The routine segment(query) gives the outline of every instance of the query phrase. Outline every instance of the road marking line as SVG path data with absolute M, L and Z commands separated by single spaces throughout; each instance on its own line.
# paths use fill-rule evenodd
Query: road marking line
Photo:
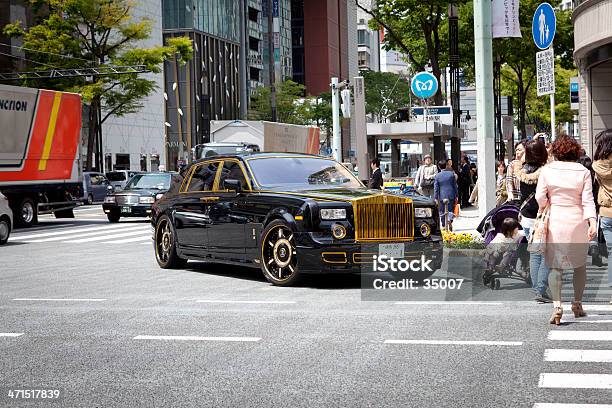
M 167 340 L 190 341 L 214 341 L 237 342 L 257 342 L 261 340 L 261 338 L 255 337 L 213 337 L 191 336 L 161 336 L 143 335 L 139 335 L 133 338 L 136 340 Z
M 612 405 L 608 404 L 577 404 L 555 403 L 536 403 L 532 408 L 612 408 Z
M 612 389 L 612 374 L 599 374 L 565 373 L 541 373 L 539 380 L 539 388 L 568 388 L 591 389 Z
M 148 229 L 140 232 L 133 232 L 121 233 L 103 236 L 73 240 L 68 240 L 63 242 L 70 243 L 85 243 L 99 241 L 105 241 L 110 239 L 119 238 L 130 236 L 132 237 L 138 235 L 144 235 L 151 236 L 151 231 Z
M 23 335 L 25 333 L 0 333 L 0 337 L 18 337 Z
M 612 311 L 612 305 L 599 305 L 587 304 L 583 304 L 583 309 L 587 311 Z M 563 306 L 564 310 L 571 310 L 571 305 L 568 304 Z
M 505 304 L 502 302 L 498 302 L 476 301 L 399 301 L 394 303 L 396 305 L 488 305 L 492 306 L 501 305 Z
M 569 349 L 545 349 L 544 361 L 583 362 L 612 362 L 612 350 L 591 350 Z
M 16 234 L 12 236 L 13 240 L 18 241 L 30 239 L 37 239 L 47 237 L 62 235 L 75 234 L 89 232 L 94 231 L 107 230 L 120 229 L 125 228 L 125 225 L 114 225 L 92 226 L 84 228 L 66 229 L 59 231 L 21 236 Z
M 14 298 L 13 301 L 56 301 L 79 302 L 100 302 L 105 301 L 108 299 L 92 298 Z
M 590 324 L 596 323 L 594 324 L 601 323 L 608 323 L 606 324 L 612 323 L 612 320 L 608 319 L 607 320 L 587 319 L 582 318 L 580 319 L 563 319 L 562 318 L 561 323 L 592 323 Z
M 294 304 L 297 302 L 295 301 L 250 301 L 244 300 L 246 301 L 234 300 L 198 300 L 195 302 L 200 303 L 218 303 L 241 304 Z
M 146 241 L 147 244 L 151 242 L 152 238 L 153 232 L 149 231 L 149 236 L 144 237 L 128 238 L 129 239 L 116 240 L 108 243 L 117 244 L 129 243 L 133 242 Z
M 46 238 L 38 240 L 27 240 L 27 242 L 32 243 L 39 243 L 48 242 L 59 241 L 67 239 L 85 238 L 87 237 L 98 236 L 102 234 L 107 234 L 112 231 L 105 230 L 103 231 L 98 231 L 85 233 L 75 234 L 69 237 L 63 236 Z M 128 232 L 136 232 L 142 228 L 135 226 L 130 226 L 121 228 L 121 231 Z
M 407 344 L 430 345 L 474 345 L 497 346 L 520 346 L 524 343 L 520 341 L 493 341 L 477 340 L 473 341 L 449 340 L 385 340 L 383 344 Z
M 612 341 L 612 331 L 569 331 L 555 330 L 549 332 L 548 337 L 549 340 L 558 340 L 565 341 L 563 340 L 572 341 L 576 340 L 591 341 Z

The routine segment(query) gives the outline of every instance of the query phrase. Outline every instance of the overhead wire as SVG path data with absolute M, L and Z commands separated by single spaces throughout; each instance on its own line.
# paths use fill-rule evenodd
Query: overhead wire
M 13 48 L 24 50 L 31 52 L 46 54 L 60 57 L 64 58 L 77 60 L 84 61 L 90 63 L 93 61 L 89 60 L 83 58 L 70 56 L 62 54 L 52 52 L 48 51 L 36 50 L 29 48 L 0 42 L 0 45 L 8 47 Z

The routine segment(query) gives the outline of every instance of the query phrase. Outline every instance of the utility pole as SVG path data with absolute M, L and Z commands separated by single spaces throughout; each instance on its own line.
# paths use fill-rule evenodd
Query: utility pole
M 482 219 L 495 204 L 495 140 L 493 82 L 492 28 L 491 23 L 491 0 L 474 0 L 474 25 L 475 45 L 476 103 L 478 123 L 477 128 L 477 150 L 479 173 L 478 183 L 479 207 L 479 215 Z
M 275 81 L 275 68 L 274 53 L 273 12 L 273 0 L 267 0 L 268 16 L 267 20 L 268 24 L 268 44 L 269 54 L 268 52 L 269 59 L 268 63 L 270 87 L 271 91 L 271 109 L 272 121 L 277 122 L 276 94 Z

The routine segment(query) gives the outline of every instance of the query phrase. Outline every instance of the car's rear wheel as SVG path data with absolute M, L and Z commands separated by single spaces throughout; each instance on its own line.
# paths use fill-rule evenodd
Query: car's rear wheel
M 5 216 L 5 217 L 0 218 L 0 245 L 1 245 L 5 244 L 8 240 L 11 231 L 11 227 L 9 219 Z
M 118 211 L 115 211 L 111 210 L 108 214 L 107 212 L 107 217 L 110 223 L 115 223 L 119 222 L 120 218 L 120 215 Z
M 27 197 L 22 200 L 18 206 L 14 211 L 15 215 L 15 222 L 20 226 L 25 227 L 29 227 L 37 223 L 37 207 L 36 202 L 32 199 Z
M 176 237 L 174 229 L 168 216 L 164 215 L 157 222 L 155 230 L 154 243 L 156 255 L 156 259 L 160 267 L 166 269 L 179 268 L 183 267 L 187 264 L 187 260 L 179 257 L 176 251 Z
M 282 286 L 289 286 L 295 284 L 301 277 L 298 266 L 297 259 L 297 253 L 294 234 L 287 223 L 281 220 L 275 220 L 266 227 L 262 235 L 261 246 L 261 265 L 262 271 L 267 280 L 275 285 Z

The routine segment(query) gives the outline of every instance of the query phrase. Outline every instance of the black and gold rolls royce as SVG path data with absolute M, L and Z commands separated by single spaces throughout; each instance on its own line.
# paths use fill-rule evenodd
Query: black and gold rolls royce
M 367 189 L 349 170 L 334 160 L 312 155 L 285 153 L 244 153 L 246 154 L 217 156 L 197 161 L 182 173 L 182 180 L 174 184 L 164 196 L 153 205 L 152 218 L 156 259 L 161 268 L 183 267 L 189 259 L 259 267 L 270 282 L 276 285 L 292 285 L 304 274 L 332 272 L 361 272 L 363 264 L 372 261 L 372 251 L 363 248 L 397 251 L 399 244 L 402 254 L 419 243 L 438 248 L 433 255 L 433 272 L 441 266 L 442 248 L 437 211 L 432 200 L 418 195 L 407 197 Z

